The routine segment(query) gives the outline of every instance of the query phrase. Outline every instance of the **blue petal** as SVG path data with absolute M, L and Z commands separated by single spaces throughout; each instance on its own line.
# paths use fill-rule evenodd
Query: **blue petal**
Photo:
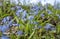
M 28 20 L 33 20 L 34 16 L 30 16 L 29 15 Z
M 48 23 L 47 23 L 45 27 L 43 27 L 47 30 L 51 29 L 51 27 L 52 25 Z
M 6 36 L 2 36 L 1 39 L 10 39 L 10 38 Z
M 10 28 L 6 25 L 3 25 L 2 28 L 2 32 L 4 32 L 8 30 Z
M 24 33 L 22 31 L 18 31 L 17 34 L 18 35 L 22 35 Z
M 14 26 L 21 26 L 18 24 L 11 24 Z

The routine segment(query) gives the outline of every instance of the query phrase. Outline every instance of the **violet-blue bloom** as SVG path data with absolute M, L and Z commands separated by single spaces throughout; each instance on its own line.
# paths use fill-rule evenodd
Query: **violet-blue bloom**
M 38 10 L 40 8 L 38 6 L 34 6 L 33 5 L 32 10 Z
M 10 21 L 9 21 L 8 25 L 7 23 L 8 26 L 12 26 L 13 22 L 13 20 L 12 20 Z
M 52 25 L 48 23 L 47 23 L 45 27 L 43 27 L 47 30 L 51 29 L 51 27 Z
M 35 12 L 34 10 L 34 15 L 37 15 L 38 14 L 38 10 L 36 10 Z
M 2 22 L 5 23 L 6 23 L 7 19 L 6 21 L 6 18 L 3 18 Z
M 51 28 L 52 31 L 57 29 L 53 27 L 54 28 Z
M 8 17 L 3 18 L 2 22 L 5 23 L 10 20 L 11 17 L 10 16 L 6 16 Z
M 6 17 L 7 21 L 9 21 L 11 17 L 9 16 Z
M 4 32 L 9 29 L 9 26 L 3 25 L 2 28 L 2 32 Z
M 43 27 L 41 26 L 36 27 L 39 29 Z
M 18 11 L 17 9 L 16 14 L 19 18 L 21 12 L 23 12 L 23 9 L 19 10 Z
M 42 13 L 42 14 L 39 15 L 42 17 L 46 16 Z
M 25 18 L 27 16 L 27 12 L 25 10 L 22 14 L 22 18 Z
M 49 10 L 47 10 L 48 14 L 52 14 L 53 13 Z
M 21 31 L 17 31 L 17 35 L 22 35 L 24 33 Z
M 39 9 L 42 10 L 44 9 L 41 5 Z
M 21 26 L 18 24 L 11 24 L 14 26 Z
M 6 36 L 2 36 L 1 39 L 10 39 L 10 38 Z
M 29 15 L 28 20 L 33 20 L 34 16 L 30 16 Z

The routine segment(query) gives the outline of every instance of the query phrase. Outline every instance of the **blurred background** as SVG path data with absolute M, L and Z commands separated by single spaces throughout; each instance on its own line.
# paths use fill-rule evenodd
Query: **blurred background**
M 36 4 L 40 2 L 41 2 L 43 6 L 44 4 L 48 3 L 52 5 L 54 5 L 54 3 L 56 3 L 60 2 L 60 0 L 18 0 L 20 1 L 16 0 L 11 0 L 11 2 L 15 2 L 17 5 L 19 1 L 20 2 L 23 4 L 24 4 L 24 2 L 29 5 L 30 4 Z

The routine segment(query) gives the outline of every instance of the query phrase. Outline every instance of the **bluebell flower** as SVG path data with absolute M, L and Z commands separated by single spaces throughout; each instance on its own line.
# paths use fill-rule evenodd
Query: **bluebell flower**
M 39 9 L 42 10 L 44 9 L 41 5 Z
M 9 26 L 5 25 L 3 25 L 2 28 L 2 32 L 6 32 L 9 28 Z
M 29 15 L 28 20 L 33 20 L 34 16 L 30 16 Z
M 27 18 L 22 18 L 22 20 L 23 22 L 27 20 Z
M 10 38 L 6 36 L 2 36 L 1 39 L 10 39 Z
M 19 10 L 18 11 L 17 9 L 16 14 L 19 18 L 21 12 L 23 12 L 23 9 Z
M 46 16 L 42 13 L 42 14 L 39 15 L 42 17 Z
M 43 27 L 47 30 L 51 29 L 52 25 L 48 23 L 47 23 L 45 27 Z
M 22 35 L 24 33 L 21 31 L 17 31 L 16 34 L 18 35 Z
M 56 33 L 56 28 L 54 27 L 50 29 L 52 30 L 51 31 L 54 33 Z
M 38 10 L 37 10 L 33 12 L 35 16 L 36 15 L 38 14 Z
M 43 27 L 41 26 L 36 27 L 39 29 Z
M 39 23 L 38 22 L 31 20 L 30 23 L 35 25 Z
M 6 17 L 7 21 L 9 21 L 11 17 L 9 16 Z
M 33 10 L 39 10 L 39 7 L 38 6 L 34 6 L 30 9 Z
M 34 16 L 38 14 L 38 10 L 34 11 L 32 13 L 32 11 L 28 14 L 34 15 Z
M 32 24 L 36 24 L 35 25 L 39 23 L 35 21 L 34 20 Z
M 21 26 L 18 24 L 11 24 L 14 26 Z
M 34 29 L 41 29 L 43 27 L 39 26 L 34 26 Z
M 25 10 L 22 14 L 22 18 L 25 18 L 27 16 L 27 12 Z
M 50 29 L 52 30 L 52 31 L 57 29 L 54 27 Z
M 40 24 L 37 22 L 32 20 L 31 19 L 30 24 L 36 25 Z
M 7 19 L 6 21 L 6 18 L 3 18 L 2 22 L 5 23 L 6 23 Z
M 11 17 L 10 16 L 6 16 L 8 17 L 3 18 L 2 22 L 5 23 L 10 20 Z
M 13 20 L 12 20 L 10 21 L 9 21 L 8 25 L 7 23 L 8 26 L 12 26 L 13 22 Z
M 51 14 L 53 13 L 49 10 L 47 10 L 48 15 L 49 14 Z
M 20 12 L 16 12 L 16 14 L 19 18 L 20 15 Z

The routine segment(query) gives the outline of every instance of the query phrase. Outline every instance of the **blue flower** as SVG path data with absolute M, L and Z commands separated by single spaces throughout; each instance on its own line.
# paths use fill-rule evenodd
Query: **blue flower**
M 42 14 L 39 15 L 42 17 L 46 16 L 42 13 Z
M 6 32 L 9 28 L 9 26 L 5 25 L 3 25 L 2 28 L 2 32 Z
M 43 27 L 41 26 L 36 27 L 39 29 Z
M 47 30 L 51 29 L 52 25 L 48 23 L 47 23 L 45 27 L 43 27 Z
M 54 28 L 51 28 L 52 31 L 57 29 L 53 27 Z
M 34 21 L 33 24 L 38 24 L 38 22 Z
M 47 10 L 48 14 L 52 14 L 53 13 L 49 10 Z
M 30 23 L 31 24 L 37 25 L 38 23 L 38 22 L 31 20 Z
M 7 21 L 9 21 L 11 17 L 9 16 L 6 17 Z
M 30 9 L 33 10 L 39 10 L 39 7 L 38 6 L 34 6 Z
M 12 20 L 10 21 L 9 21 L 8 25 L 7 23 L 8 26 L 12 26 L 13 22 L 13 20 Z
M 21 26 L 18 24 L 11 24 L 14 26 Z
M 10 38 L 6 36 L 2 36 L 1 39 L 10 39 Z
M 24 33 L 21 31 L 17 31 L 16 34 L 18 35 L 22 35 Z
M 6 16 L 8 17 L 3 18 L 2 22 L 5 23 L 9 21 L 11 17 L 10 16 Z
M 29 15 L 28 20 L 33 20 L 34 16 L 30 16 Z
M 39 26 L 34 26 L 34 29 L 41 29 L 43 27 Z
M 37 10 L 33 12 L 35 16 L 36 15 L 38 14 L 38 10 Z
M 27 16 L 27 12 L 25 10 L 22 14 L 22 18 L 25 18 Z
M 23 9 L 19 10 L 18 11 L 17 9 L 16 14 L 19 18 L 21 12 L 23 12 Z
M 38 10 L 34 11 L 32 13 L 32 10 L 29 14 L 35 15 L 34 16 L 38 14 Z
M 41 5 L 39 9 L 42 10 L 44 9 Z
M 6 23 L 7 19 L 6 21 L 6 18 L 3 18 L 2 22 L 5 23 Z

